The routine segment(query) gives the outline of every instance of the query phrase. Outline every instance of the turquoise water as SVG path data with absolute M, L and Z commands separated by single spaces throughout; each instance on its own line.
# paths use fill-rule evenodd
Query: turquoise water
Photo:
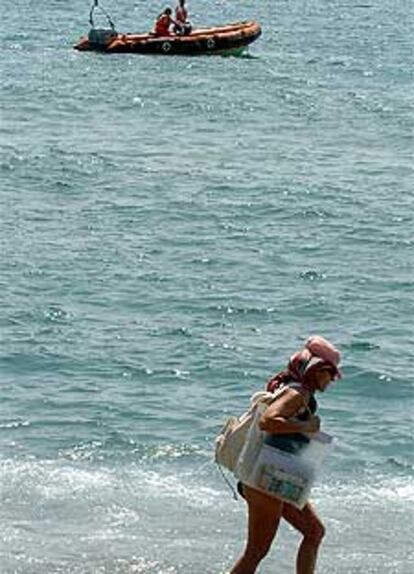
M 71 46 L 87 29 L 89 2 L 5 0 L 2 17 L 1 103 L 1 226 L 0 563 L 1 574 L 98 573 L 217 574 L 226 572 L 241 549 L 245 532 L 245 506 L 234 500 L 211 460 L 214 438 L 227 415 L 244 411 L 249 397 L 313 332 L 325 335 L 343 350 L 344 379 L 319 400 L 323 428 L 337 439 L 313 496 L 327 530 L 318 571 L 333 574 L 407 574 L 413 571 L 413 392 L 411 367 L 414 361 L 413 186 L 413 9 L 409 0 L 261 2 L 191 1 L 190 9 L 197 26 L 254 18 L 263 24 L 263 35 L 243 58 L 172 58 L 76 53 Z M 138 1 L 105 2 L 120 31 L 147 30 L 162 6 Z M 297 535 L 284 526 L 260 572 L 293 574 Z

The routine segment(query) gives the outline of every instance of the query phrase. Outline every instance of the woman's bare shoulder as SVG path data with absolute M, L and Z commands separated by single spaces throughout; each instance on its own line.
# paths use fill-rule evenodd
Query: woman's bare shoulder
M 308 398 L 299 390 L 294 388 L 286 387 L 280 395 L 271 403 L 267 409 L 268 416 L 292 416 L 298 412 L 301 409 L 307 405 Z

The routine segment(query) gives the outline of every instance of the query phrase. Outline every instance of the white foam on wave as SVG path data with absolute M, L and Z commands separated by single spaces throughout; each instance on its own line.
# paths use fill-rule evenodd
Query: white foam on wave
M 15 494 L 19 494 L 23 488 L 27 496 L 46 499 L 56 499 L 64 497 L 70 492 L 71 498 L 74 493 L 81 493 L 89 490 L 110 488 L 115 482 L 114 473 L 107 469 L 95 468 L 83 468 L 78 465 L 61 464 L 51 461 L 25 460 L 27 461 L 3 460 L 0 464 L 1 475 L 0 480 L 0 487 L 4 495 L 11 497 Z
M 84 462 L 37 460 L 37 459 L 21 461 L 11 460 L 0 460 L 0 488 L 3 494 L 3 499 L 20 504 L 23 491 L 25 499 L 32 499 L 38 504 L 67 499 L 72 500 L 76 497 L 103 502 L 107 499 L 119 498 L 119 493 L 125 493 L 121 498 L 129 497 L 133 499 L 138 497 L 148 503 L 153 499 L 187 504 L 193 507 L 214 506 L 220 496 L 214 484 L 210 485 L 195 471 L 171 469 L 165 464 L 156 466 L 152 464 L 142 466 L 132 463 L 117 467 L 99 466 Z
M 234 503 L 228 493 L 218 486 L 212 462 L 193 470 L 168 464 L 150 465 L 129 464 L 117 467 L 95 466 L 88 461 L 46 460 L 30 459 L 26 460 L 0 460 L 0 488 L 3 495 L 3 511 L 0 521 L 0 529 L 6 534 L 0 542 L 0 559 L 12 572 L 26 572 L 24 568 L 33 568 L 33 572 L 41 574 L 47 571 L 82 573 L 146 572 L 156 574 L 172 574 L 198 570 L 203 558 L 211 550 L 212 538 L 220 540 L 233 517 L 225 511 L 225 504 Z M 136 548 L 143 549 L 138 560 L 130 560 Z M 180 569 L 180 563 L 191 565 Z
M 234 502 L 229 491 L 211 462 L 193 470 L 182 463 L 130 463 L 115 467 L 83 461 L 29 459 L 25 461 L 0 460 L 0 488 L 3 494 L 3 513 L 0 519 L 0 527 L 6 535 L 0 543 L 0 560 L 4 559 L 12 571 L 39 563 L 32 572 L 56 571 L 75 573 L 122 573 L 135 572 L 165 574 L 201 573 L 200 566 L 209 553 L 217 553 L 214 569 L 215 574 L 229 564 L 239 550 L 245 527 L 245 504 Z M 414 496 L 413 488 L 407 476 L 388 477 L 368 474 L 347 481 L 322 477 L 324 483 L 315 488 L 313 499 L 328 529 L 325 551 L 321 558 L 322 571 L 345 573 L 349 565 L 374 564 L 378 545 L 389 527 L 399 536 L 399 546 L 407 544 L 407 535 L 400 531 L 402 518 L 407 517 L 407 500 L 412 501 Z M 287 552 L 282 564 L 293 563 L 297 534 L 283 527 L 277 542 L 279 549 L 274 564 L 280 566 L 280 551 Z M 384 562 L 388 567 L 392 562 L 401 563 L 400 550 L 396 547 Z M 142 549 L 136 559 L 132 556 L 137 548 Z
M 22 420 L 16 420 L 18 421 L 13 421 L 6 423 L 1 423 L 0 425 L 0 429 L 14 429 L 22 427 L 27 427 L 31 424 L 29 420 L 25 420 L 21 421 Z
M 222 499 L 230 498 L 229 492 L 216 471 L 213 463 L 209 462 L 193 469 L 164 462 L 156 465 L 154 459 L 149 463 L 130 463 L 115 467 L 83 461 L 29 459 L 25 460 L 3 459 L 0 463 L 0 487 L 4 500 L 20 502 L 22 498 L 47 501 L 55 501 L 77 497 L 102 501 L 115 498 L 122 492 L 132 499 L 137 498 L 137 487 L 139 491 L 139 498 L 149 503 L 153 500 L 180 503 L 199 508 L 217 507 Z M 367 473 L 349 480 L 331 479 L 327 476 L 322 477 L 324 483 L 317 483 L 311 497 L 316 500 L 334 502 L 338 500 L 354 505 L 363 504 L 390 504 L 403 505 L 414 502 L 414 484 L 409 476 L 389 476 Z
M 414 484 L 412 481 L 408 483 L 400 482 L 396 480 L 392 480 L 389 484 L 380 486 L 380 487 L 375 489 L 374 495 L 379 496 L 389 501 L 399 502 L 403 504 L 410 503 L 414 503 Z
M 360 477 L 353 480 L 329 482 L 323 485 L 316 486 L 314 490 L 314 498 L 334 501 L 339 500 L 343 503 L 358 506 L 362 504 L 387 506 L 391 503 L 395 505 L 403 507 L 408 503 L 414 502 L 414 484 L 412 480 L 409 476 L 401 476 L 387 477 L 379 475 L 375 476 Z

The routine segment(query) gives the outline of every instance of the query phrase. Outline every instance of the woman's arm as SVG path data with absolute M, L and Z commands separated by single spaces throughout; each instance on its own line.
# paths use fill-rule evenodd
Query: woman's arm
M 308 420 L 304 421 L 292 420 L 302 409 L 307 407 L 307 401 L 301 393 L 293 389 L 288 389 L 283 394 L 268 407 L 261 417 L 259 424 L 260 429 L 269 433 L 274 434 L 308 433 L 317 432 L 320 426 L 319 417 L 311 415 Z

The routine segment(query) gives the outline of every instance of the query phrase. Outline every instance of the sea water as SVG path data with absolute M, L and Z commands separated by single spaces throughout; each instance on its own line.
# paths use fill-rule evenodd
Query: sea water
M 311 495 L 328 532 L 320 553 L 319 572 L 333 574 L 410 574 L 413 570 L 413 374 L 414 353 L 413 188 L 413 6 L 411 0 L 190 1 L 189 8 L 195 26 L 253 19 L 262 23 L 263 35 L 243 58 L 112 55 L 76 52 L 71 47 L 88 29 L 89 1 L 3 0 L 1 24 L 1 154 L 0 303 L 1 307 L 0 460 L 0 573 L 5 574 L 99 573 L 216 574 L 227 572 L 244 545 L 246 508 L 243 501 L 235 501 L 212 461 L 214 439 L 226 417 L 246 410 L 249 398 L 311 334 L 323 334 L 342 350 L 344 378 L 320 398 L 322 429 L 335 436 L 335 444 Z M 165 4 L 107 0 L 104 4 L 121 32 L 148 30 Z M 292 574 L 299 536 L 284 524 L 259 572 Z

